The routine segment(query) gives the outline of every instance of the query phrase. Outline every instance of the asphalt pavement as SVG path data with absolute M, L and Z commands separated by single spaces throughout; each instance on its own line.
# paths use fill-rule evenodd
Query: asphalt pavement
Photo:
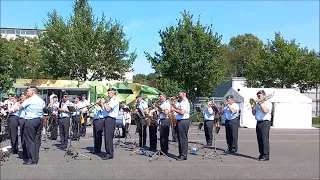
M 48 153 L 41 149 L 39 163 L 32 166 L 26 166 L 22 164 L 24 162 L 15 155 L 11 155 L 9 162 L 4 162 L 1 168 L 1 179 L 107 179 L 319 179 L 319 129 L 301 130 L 277 129 L 271 129 L 270 134 L 270 161 L 263 162 L 257 161 L 258 153 L 258 147 L 256 139 L 255 129 L 251 129 L 239 128 L 239 149 L 237 154 L 231 155 L 225 155 L 222 150 L 226 148 L 225 131 L 223 126 L 217 136 L 216 146 L 218 154 L 222 157 L 222 163 L 218 157 L 204 158 L 203 160 L 202 156 L 215 151 L 212 146 L 203 150 L 199 147 L 196 155 L 190 154 L 187 161 L 176 161 L 174 157 L 178 155 L 178 149 L 174 143 L 170 143 L 169 151 L 171 162 L 166 158 L 162 156 L 157 160 L 149 162 L 149 157 L 144 155 L 136 154 L 130 155 L 131 151 L 126 150 L 123 146 L 115 148 L 115 157 L 111 160 L 102 160 L 100 156 L 89 153 L 93 146 L 92 128 L 88 126 L 88 134 L 78 142 L 72 142 L 73 146 L 78 147 L 80 152 L 91 158 L 91 160 L 81 156 L 74 160 L 68 156 L 64 157 L 65 152 L 56 148 L 57 141 L 52 142 Z M 197 130 L 196 126 L 191 126 L 189 130 L 189 147 L 192 148 L 197 140 Z M 135 142 L 135 127 L 131 126 L 131 138 L 126 142 Z M 205 143 L 204 131 L 199 131 L 199 143 Z M 9 145 L 7 140 L 2 146 Z M 115 142 L 119 139 L 115 138 Z

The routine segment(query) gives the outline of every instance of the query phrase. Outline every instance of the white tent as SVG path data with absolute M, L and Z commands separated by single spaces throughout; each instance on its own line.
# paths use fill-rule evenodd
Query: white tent
M 265 88 L 245 88 L 237 89 L 231 88 L 226 94 L 224 98 L 228 95 L 232 94 L 235 98 L 235 102 L 239 103 L 241 112 L 240 121 L 240 127 L 255 128 L 256 124 L 255 117 L 252 115 L 249 100 L 250 98 L 257 99 L 257 95 L 256 94 L 259 90 L 263 89 L 267 95 L 274 92 L 274 96 L 268 101 L 271 101 L 273 105 L 273 112 L 272 110 L 273 118 L 273 128 L 286 128 L 299 129 L 312 128 L 312 100 L 297 91 L 293 89 L 285 89 Z

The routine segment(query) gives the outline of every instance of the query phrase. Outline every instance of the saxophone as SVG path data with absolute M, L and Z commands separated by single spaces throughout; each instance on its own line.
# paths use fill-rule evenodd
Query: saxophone
M 149 116 L 149 113 L 146 113 L 145 114 L 146 125 L 149 127 L 151 126 L 151 120 Z M 149 112 L 149 108 L 148 111 Z M 143 113 L 144 113 L 144 112 L 143 111 Z
M 172 128 L 176 126 L 176 120 L 175 113 L 174 112 L 170 112 L 168 115 L 169 120 Z M 171 99 L 171 104 L 169 104 L 173 107 L 175 107 L 175 103 L 174 99 Z

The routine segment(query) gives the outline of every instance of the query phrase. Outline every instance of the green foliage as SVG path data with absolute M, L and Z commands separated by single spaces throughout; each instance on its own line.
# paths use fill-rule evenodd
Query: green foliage
M 10 54 L 9 49 L 10 51 L 9 43 L 6 39 L 2 38 L 0 38 L 0 76 L 0 93 L 3 92 L 4 92 L 9 88 L 10 82 L 10 77 L 9 73 L 11 70 L 10 64 L 11 64 Z
M 320 117 L 313 117 L 312 120 L 312 124 L 315 125 L 320 125 Z
M 229 52 L 228 56 L 229 60 L 230 63 L 228 67 L 230 67 L 230 75 L 232 76 L 241 77 L 245 77 L 245 73 L 247 65 L 251 63 L 253 61 L 258 60 L 264 43 L 255 36 L 251 34 L 243 34 L 245 35 L 240 35 L 231 38 L 229 44 L 228 43 Z
M 275 33 L 275 37 L 274 40 L 269 40 L 264 46 L 260 53 L 260 57 L 249 63 L 246 70 L 246 74 L 247 82 L 249 86 L 258 87 L 263 87 L 290 88 L 294 88 L 297 84 L 301 91 L 315 87 L 319 83 L 315 80 L 320 78 L 316 77 L 319 76 L 319 69 L 315 69 L 314 67 L 319 67 L 319 62 L 316 57 L 316 53 L 311 51 L 311 52 L 306 48 L 301 48 L 294 40 L 290 41 L 286 41 L 281 35 L 280 33 Z
M 189 93 L 194 94 L 195 92 L 194 88 L 198 89 L 196 92 L 198 96 L 207 96 L 212 94 L 212 84 L 218 84 L 221 80 L 221 78 L 224 73 L 224 70 L 221 66 L 219 59 L 221 55 L 221 36 L 213 32 L 212 25 L 208 26 L 203 26 L 200 22 L 200 17 L 194 24 L 193 17 L 189 12 L 183 11 L 181 19 L 177 21 L 177 25 L 168 27 L 164 30 L 159 32 L 161 40 L 160 44 L 162 53 L 157 53 L 153 56 L 146 52 L 146 57 L 151 63 L 157 74 L 163 76 L 161 77 L 176 81 L 179 86 L 185 88 Z
M 136 53 L 128 53 L 129 47 L 129 41 L 125 39 L 125 36 L 122 25 L 117 21 L 113 20 L 106 20 L 104 14 L 100 20 L 93 15 L 92 10 L 87 0 L 76 0 L 73 9 L 73 13 L 66 21 L 54 11 L 48 14 L 48 19 L 45 23 L 46 32 L 45 32 L 39 36 L 43 49 L 45 59 L 47 65 L 46 70 L 56 79 L 63 77 L 68 77 L 71 79 L 86 80 L 121 79 L 125 73 L 131 70 L 131 66 L 136 58 Z

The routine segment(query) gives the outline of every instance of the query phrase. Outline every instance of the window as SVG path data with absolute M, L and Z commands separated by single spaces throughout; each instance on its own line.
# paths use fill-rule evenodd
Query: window
M 130 89 L 117 89 L 118 93 L 121 94 L 133 94 L 133 91 Z
M 26 35 L 35 35 L 36 34 L 34 30 L 26 30 Z
M 5 30 L 1 30 L 1 34 L 5 34 L 7 32 Z
M 20 30 L 16 30 L 16 34 L 19 35 L 20 34 Z
M 26 31 L 25 30 L 21 30 L 20 34 L 23 34 L 21 35 L 26 34 Z
M 7 34 L 15 34 L 15 30 L 7 30 Z

